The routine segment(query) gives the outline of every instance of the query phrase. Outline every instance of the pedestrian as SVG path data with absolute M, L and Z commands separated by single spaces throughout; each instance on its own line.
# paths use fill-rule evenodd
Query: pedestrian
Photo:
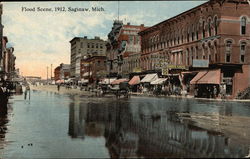
M 58 84 L 57 87 L 58 91 L 60 91 L 60 84 Z

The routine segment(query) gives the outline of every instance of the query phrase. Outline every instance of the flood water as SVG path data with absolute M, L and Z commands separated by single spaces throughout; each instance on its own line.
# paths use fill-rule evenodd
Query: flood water
M 163 98 L 149 97 L 132 97 L 128 99 L 102 98 L 91 98 L 58 94 L 58 93 L 35 91 L 31 91 L 31 100 L 24 100 L 24 95 L 14 95 L 9 99 L 8 114 L 0 118 L 0 158 L 96 158 L 125 157 L 141 157 L 145 158 L 150 157 L 244 157 L 249 155 L 250 139 L 250 103 L 244 102 L 223 102 L 192 99 Z

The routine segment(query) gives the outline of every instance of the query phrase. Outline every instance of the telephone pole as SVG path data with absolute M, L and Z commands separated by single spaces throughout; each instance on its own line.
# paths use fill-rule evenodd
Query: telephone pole
M 52 63 L 51 65 L 51 81 L 52 79 Z
M 47 67 L 47 85 L 48 83 L 48 65 Z

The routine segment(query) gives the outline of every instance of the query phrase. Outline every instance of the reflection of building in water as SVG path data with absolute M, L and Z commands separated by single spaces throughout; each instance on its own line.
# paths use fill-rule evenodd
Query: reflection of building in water
M 85 134 L 85 119 L 84 119 L 86 112 L 86 108 L 85 104 L 81 103 L 80 103 L 76 101 L 75 103 L 71 103 L 69 107 L 69 132 L 68 130 L 69 135 L 73 138 L 84 138 Z
M 110 151 L 111 157 L 137 157 L 141 156 L 146 157 L 222 157 L 245 157 L 248 153 L 248 148 L 231 142 L 229 138 L 224 136 L 222 133 L 210 131 L 198 127 L 193 124 L 187 122 L 183 123 L 176 114 L 179 111 L 176 105 L 171 106 L 152 102 L 144 102 L 143 104 L 132 102 L 129 104 L 118 100 L 116 103 L 104 104 L 103 103 L 88 107 L 88 122 L 94 122 L 103 123 L 105 126 L 105 131 L 106 145 Z M 189 111 L 184 108 L 180 111 Z

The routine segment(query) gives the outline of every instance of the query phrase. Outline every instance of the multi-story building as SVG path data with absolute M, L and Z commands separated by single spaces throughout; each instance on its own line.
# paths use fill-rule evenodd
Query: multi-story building
M 0 2 L 0 40 L 1 38 L 0 43 L 0 75 L 3 70 L 3 42 L 2 44 L 3 40 L 2 41 L 3 37 L 3 32 L 2 17 L 2 5 Z
M 146 29 L 139 33 L 142 38 L 142 50 L 140 62 L 143 70 L 151 70 L 164 69 L 171 70 L 170 73 L 179 73 L 185 70 L 194 71 L 198 72 L 204 70 L 208 71 L 202 75 L 206 78 L 199 81 L 199 79 L 193 81 L 193 85 L 206 84 L 218 84 L 224 87 L 226 94 L 230 97 L 235 97 L 238 92 L 242 91 L 250 85 L 250 21 L 250 7 L 247 0 L 237 0 L 223 1 L 211 0 L 191 9 Z M 189 85 L 190 81 L 180 82 Z M 184 76 L 188 75 L 187 72 Z
M 107 71 L 106 66 L 107 68 L 106 61 L 106 56 L 91 56 L 89 57 L 81 60 L 81 78 L 88 83 L 98 82 L 100 79 L 106 77 L 107 73 Z
M 106 42 L 98 37 L 96 37 L 93 39 L 88 39 L 86 35 L 85 37 L 76 37 L 74 38 L 70 41 L 71 45 L 71 61 L 70 66 L 71 72 L 70 70 L 71 77 L 75 78 L 76 80 L 80 80 L 81 64 L 81 59 L 85 58 L 84 57 L 96 55 L 105 55 L 106 53 Z
M 136 25 L 131 25 L 128 22 L 125 26 L 122 21 L 115 20 L 113 24 L 113 25 L 112 29 L 108 35 L 107 52 L 107 59 L 109 67 L 109 72 L 117 75 L 118 74 L 125 76 L 129 75 L 129 73 L 133 72 L 133 70 L 137 69 L 138 66 L 135 61 L 138 61 L 140 56 L 141 48 L 141 40 L 139 34 L 138 36 L 138 32 L 142 31 L 145 28 L 143 24 L 138 26 Z
M 54 77 L 55 77 L 54 79 L 55 81 L 60 80 L 64 80 L 69 79 L 70 75 L 70 64 L 65 64 L 61 63 L 60 66 L 56 67 L 54 70 Z
M 54 80 L 56 81 L 60 80 L 60 66 L 57 66 L 54 70 Z

